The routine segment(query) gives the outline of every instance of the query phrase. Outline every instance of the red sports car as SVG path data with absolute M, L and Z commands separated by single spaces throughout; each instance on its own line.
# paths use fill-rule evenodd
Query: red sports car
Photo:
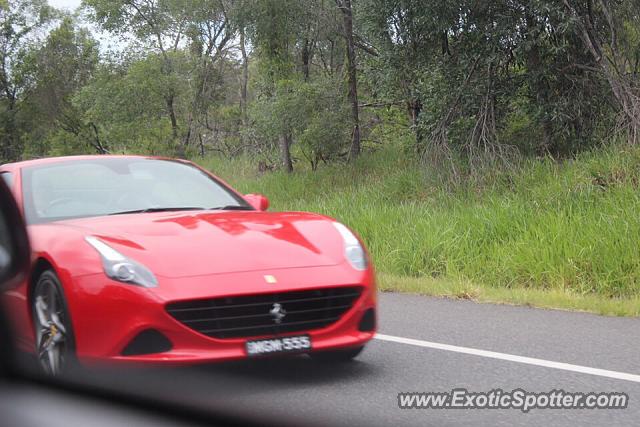
M 376 328 L 376 295 L 374 274 L 362 243 L 347 227 L 326 216 L 300 212 L 268 213 L 268 199 L 258 195 L 243 196 L 206 171 L 187 161 L 135 156 L 81 156 L 28 161 L 0 166 L 0 175 L 10 185 L 27 221 L 32 247 L 33 265 L 30 279 L 1 295 L 17 329 L 16 334 L 22 350 L 35 353 L 46 373 L 57 374 L 74 361 L 89 365 L 101 362 L 186 363 L 236 359 L 288 353 L 307 353 L 322 360 L 348 360 L 356 356 L 373 336 Z

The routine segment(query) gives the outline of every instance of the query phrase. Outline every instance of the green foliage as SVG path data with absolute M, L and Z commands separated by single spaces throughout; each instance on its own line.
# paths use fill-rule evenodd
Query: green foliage
M 345 119 L 345 114 L 339 110 L 323 109 L 307 117 L 307 126 L 299 136 L 300 149 L 305 157 L 310 163 L 313 169 L 316 169 L 320 160 L 325 162 L 333 160 L 345 149 L 345 142 L 348 141 L 349 124 Z
M 305 3 L 294 0 L 257 0 L 246 5 L 248 20 L 251 24 L 250 28 L 254 39 L 261 54 L 261 57 L 265 59 L 274 74 L 279 75 L 288 73 L 287 65 L 291 62 L 291 52 L 290 48 L 295 42 L 296 33 L 300 31 L 304 24 L 296 18 L 300 16 L 305 8 Z
M 71 101 L 75 95 L 91 78 L 98 61 L 98 51 L 97 42 L 83 29 L 77 29 L 71 18 L 64 17 L 57 28 L 50 32 L 43 46 L 29 52 L 23 65 L 22 73 L 30 79 L 31 83 L 22 100 L 19 115 L 24 121 L 26 130 L 21 136 L 25 147 L 25 154 L 29 156 L 43 156 L 52 152 L 83 152 L 90 148 L 81 142 L 82 125 L 78 120 L 79 112 Z M 64 137 L 64 133 L 69 134 L 69 138 Z M 70 147 L 64 147 L 68 142 Z
M 268 93 L 264 88 L 250 108 L 249 114 L 255 134 L 260 135 L 267 147 L 275 147 L 282 135 L 290 135 L 296 143 L 299 151 L 315 170 L 321 160 L 325 162 L 336 159 L 344 149 L 349 140 L 349 127 L 347 107 L 341 88 L 341 81 L 330 77 L 324 77 L 310 82 L 295 78 L 279 80 L 273 83 L 273 87 Z
M 160 72 L 158 66 L 160 58 L 152 56 L 143 61 L 137 61 L 127 68 L 103 67 L 96 72 L 96 76 L 91 83 L 82 88 L 74 98 L 74 103 L 83 114 L 82 119 L 87 123 L 99 124 L 102 137 L 113 152 L 126 152 L 133 148 L 138 152 L 158 154 L 170 153 L 174 149 L 170 123 L 165 117 L 166 107 L 164 95 L 180 84 L 180 80 L 171 75 L 167 76 Z
M 451 3 L 405 0 L 366 0 L 359 9 L 362 28 L 378 48 L 380 56 L 367 59 L 366 77 L 375 97 L 405 99 L 414 116 L 413 125 L 418 146 L 431 144 L 436 147 L 447 146 L 470 158 L 479 150 L 501 152 L 500 146 L 516 147 L 523 153 L 567 155 L 587 148 L 602 137 L 601 128 L 612 129 L 616 109 L 612 107 L 614 95 L 608 80 L 598 70 L 597 60 L 586 49 L 580 34 L 567 15 L 566 8 L 562 3 L 543 0 L 501 1 L 484 2 L 466 1 Z M 622 22 L 633 22 L 637 15 L 629 11 L 631 1 L 613 6 Z M 637 52 L 624 51 L 627 66 L 638 68 Z M 525 125 L 538 134 L 537 141 L 523 137 L 518 129 Z M 605 14 L 600 10 L 594 19 L 603 20 Z M 619 36 L 620 41 L 634 38 Z
M 226 154 L 251 153 L 270 168 L 277 162 L 287 164 L 289 153 L 313 167 L 342 159 L 351 136 L 347 96 L 346 46 L 342 12 L 335 2 L 324 0 L 194 0 L 83 0 L 87 14 L 75 18 L 49 8 L 44 0 L 8 0 L 0 4 L 2 76 L 0 86 L 0 157 L 14 159 L 63 152 L 148 152 L 182 156 L 221 152 Z M 465 168 L 478 169 L 484 164 L 512 163 L 515 155 L 569 157 L 598 144 L 620 131 L 633 136 L 638 128 L 640 49 L 638 0 L 619 2 L 520 0 L 438 2 L 431 0 L 360 0 L 352 4 L 361 131 L 364 149 L 379 148 L 401 136 L 406 150 L 434 163 L 426 167 L 440 167 L 442 162 L 460 158 Z M 101 50 L 80 18 L 121 39 L 121 54 Z M 583 29 L 585 22 L 592 30 L 587 41 Z
M 37 48 L 42 39 L 42 30 L 51 22 L 53 15 L 52 9 L 48 6 L 45 0 L 7 0 L 0 5 L 0 61 L 0 161 L 13 160 L 20 157 L 24 144 L 19 136 L 26 123 L 25 117 L 18 117 L 20 103 L 23 95 L 31 84 L 29 73 L 24 70 L 30 68 L 30 52 Z

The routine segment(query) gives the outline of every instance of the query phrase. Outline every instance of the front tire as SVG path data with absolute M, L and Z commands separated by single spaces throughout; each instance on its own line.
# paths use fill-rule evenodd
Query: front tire
M 66 371 L 72 363 L 74 358 L 74 342 L 70 319 L 61 284 L 56 274 L 50 269 L 41 274 L 34 288 L 31 305 L 36 341 L 36 359 L 41 370 L 48 375 L 57 376 Z
M 361 347 L 346 349 L 323 351 L 315 352 L 310 354 L 311 358 L 316 361 L 324 363 L 344 363 L 352 361 L 356 357 L 364 350 L 364 346 Z

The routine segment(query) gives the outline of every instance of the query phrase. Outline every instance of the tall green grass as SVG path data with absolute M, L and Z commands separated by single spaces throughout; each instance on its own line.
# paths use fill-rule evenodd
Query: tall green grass
M 414 161 L 400 150 L 389 149 L 364 155 L 354 166 L 336 165 L 326 166 L 315 172 L 303 169 L 290 175 L 279 172 L 259 174 L 254 163 L 246 159 L 229 160 L 217 158 L 209 158 L 199 162 L 243 192 L 260 192 L 270 198 L 272 210 L 297 210 L 318 212 L 335 217 L 357 231 L 367 244 L 378 270 L 391 276 L 424 277 L 470 282 L 487 287 L 560 291 L 583 296 L 596 295 L 609 298 L 634 298 L 640 295 L 640 149 L 619 146 L 582 154 L 578 158 L 559 163 L 551 160 L 528 160 L 510 170 L 490 170 L 454 186 L 443 184 L 436 174 Z

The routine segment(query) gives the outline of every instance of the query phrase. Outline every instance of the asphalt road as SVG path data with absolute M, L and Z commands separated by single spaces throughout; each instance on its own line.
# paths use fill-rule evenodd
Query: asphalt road
M 637 425 L 640 418 L 640 359 L 637 351 L 640 340 L 640 319 L 614 318 L 586 314 L 395 294 L 381 294 L 380 299 L 380 339 L 373 340 L 355 362 L 341 365 L 327 365 L 314 362 L 304 356 L 173 369 L 118 371 L 108 378 L 117 384 L 124 384 L 139 394 L 211 410 L 293 425 L 341 425 L 345 426 L 430 425 L 441 426 L 474 425 L 589 425 L 598 426 Z M 495 389 L 546 392 L 556 389 L 574 392 L 625 392 L 630 396 L 627 409 L 534 409 L 527 413 L 514 409 L 398 409 L 398 392 L 448 392 L 456 388 L 464 388 L 476 392 Z M 111 412 L 89 411 L 85 408 L 86 416 L 105 421 L 111 420 Z M 149 419 L 142 418 L 146 423 L 136 423 L 131 417 L 129 425 L 149 425 Z
M 381 294 L 380 299 L 380 334 L 393 338 L 373 340 L 355 362 L 337 366 L 318 364 L 304 356 L 149 372 L 136 381 L 139 391 L 207 408 L 274 420 L 287 421 L 293 425 L 496 425 L 637 425 L 640 417 L 640 359 L 637 352 L 640 339 L 640 319 L 614 318 L 585 314 L 394 294 Z M 448 392 L 455 388 L 465 388 L 471 391 L 509 390 L 522 389 L 532 392 L 546 392 L 556 389 L 575 392 L 625 392 L 630 396 L 627 409 L 535 409 L 527 413 L 514 409 L 399 409 L 397 394 L 401 392 Z M 409 343 L 387 341 L 405 338 L 416 340 Z M 554 368 L 554 362 L 561 362 L 560 369 Z

